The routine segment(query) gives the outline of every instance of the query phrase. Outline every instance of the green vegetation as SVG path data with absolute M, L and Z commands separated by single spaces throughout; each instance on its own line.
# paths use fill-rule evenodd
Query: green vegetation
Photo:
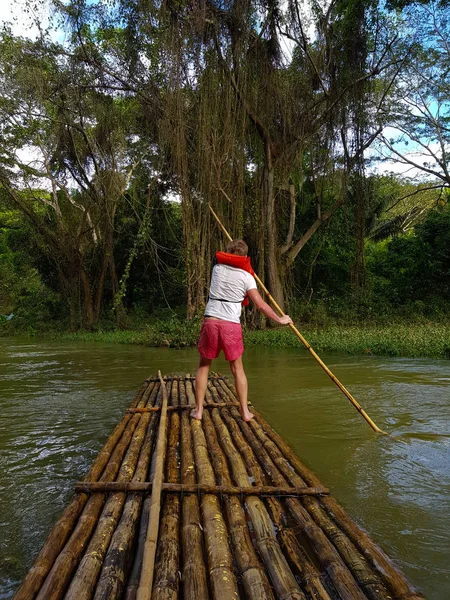
M 331 326 L 323 329 L 308 327 L 298 329 L 316 352 L 330 351 L 351 354 L 360 354 L 403 357 L 428 357 L 450 359 L 450 323 L 444 326 L 431 323 L 422 325 L 400 324 L 389 326 Z M 293 347 L 302 346 L 301 342 L 289 331 L 284 330 L 269 332 L 253 331 L 246 334 L 246 345 L 256 345 L 280 347 Z
M 215 250 L 223 249 L 224 239 L 208 211 L 209 202 L 233 235 L 247 240 L 254 266 L 277 302 L 305 328 L 318 350 L 448 357 L 447 324 L 450 320 L 450 128 L 450 89 L 448 76 L 450 24 L 444 4 L 436 2 L 341 0 L 324 9 L 316 2 L 231 2 L 220 7 L 208 2 L 204 12 L 197 3 L 71 1 L 53 4 L 58 41 L 45 26 L 37 40 L 15 37 L 6 25 L 0 34 L 0 335 L 75 333 L 78 339 L 103 339 L 175 347 L 196 343 Z M 248 343 L 291 345 L 298 342 L 279 331 L 261 331 L 262 321 L 250 309 L 245 319 Z M 403 177 L 381 172 L 385 160 L 414 169 Z M 305 29 L 304 9 L 312 20 Z
M 348 354 L 359 354 L 402 357 L 426 357 L 450 359 L 450 322 L 444 325 L 432 323 L 358 326 L 332 325 L 321 327 L 298 324 L 297 327 L 316 352 L 336 352 Z M 141 330 L 88 332 L 58 335 L 58 339 L 74 341 L 131 344 L 150 346 L 179 348 L 196 345 L 201 324 L 197 321 L 187 321 L 171 320 L 157 322 Z M 246 330 L 244 334 L 246 347 L 259 346 L 285 348 L 304 348 L 299 339 L 287 328 L 267 330 Z

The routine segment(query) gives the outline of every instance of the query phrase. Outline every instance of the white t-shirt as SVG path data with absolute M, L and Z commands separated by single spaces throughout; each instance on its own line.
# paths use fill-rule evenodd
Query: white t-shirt
M 240 322 L 241 308 L 241 304 L 247 291 L 253 289 L 257 288 L 256 282 L 253 276 L 249 273 L 241 269 L 222 264 L 218 264 L 213 267 L 208 302 L 205 309 L 205 316 L 212 317 L 238 323 Z

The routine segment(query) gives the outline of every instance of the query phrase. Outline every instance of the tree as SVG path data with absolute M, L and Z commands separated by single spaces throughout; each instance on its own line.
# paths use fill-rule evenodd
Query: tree
M 409 50 L 405 56 L 404 65 L 392 93 L 392 98 L 381 118 L 385 128 L 379 149 L 382 157 L 405 167 L 405 173 L 411 172 L 413 177 L 426 181 L 431 189 L 446 188 L 450 187 L 450 86 L 448 74 L 450 67 L 450 24 L 448 20 L 448 10 L 444 3 L 434 1 L 408 5 L 400 15 L 397 27 L 402 33 L 404 46 L 408 46 Z
M 0 173 L 2 188 L 12 206 L 20 211 L 32 226 L 55 265 L 62 292 L 70 307 L 72 327 L 92 326 L 100 316 L 106 277 L 110 278 L 112 295 L 119 290 L 114 258 L 114 232 L 117 207 L 123 196 L 134 168 L 132 155 L 127 144 L 129 124 L 134 112 L 125 99 L 103 94 L 92 85 L 92 75 L 77 62 L 66 60 L 63 52 L 53 45 L 16 39 L 6 32 L 1 39 L 1 91 L 0 110 L 2 117 L 2 169 Z M 24 151 L 33 152 L 33 160 L 22 158 Z M 80 304 L 80 284 L 82 289 L 82 300 Z M 27 196 L 22 193 L 23 189 L 29 190 Z
M 148 171 L 148 184 L 155 176 L 181 200 L 188 317 L 193 316 L 204 304 L 212 252 L 221 245 L 209 217 L 207 203 L 211 203 L 234 233 L 248 238 L 257 269 L 282 307 L 285 299 L 286 281 L 300 252 L 345 203 L 355 208 L 355 260 L 351 270 L 356 289 L 364 290 L 364 244 L 367 215 L 366 154 L 391 115 L 393 91 L 412 45 L 390 28 L 392 16 L 371 0 L 335 0 L 325 8 L 313 2 L 304 9 L 298 1 L 286 4 L 275 0 L 267 2 L 138 2 L 123 0 L 114 3 L 80 0 L 65 3 L 55 0 L 56 12 L 70 28 L 70 41 L 63 46 L 40 43 L 52 69 L 46 84 L 55 106 L 44 96 L 46 116 L 61 134 L 49 157 L 58 151 L 57 169 L 50 169 L 60 193 L 70 192 L 67 205 L 76 203 L 86 223 L 92 223 L 84 233 L 78 278 L 83 281 L 85 322 L 95 322 L 101 305 L 105 280 L 109 272 L 112 292 L 118 298 L 112 243 L 116 208 L 132 176 L 133 165 L 140 161 Z M 65 81 L 65 95 L 49 81 Z M 290 51 L 280 51 L 288 40 Z M 74 181 L 77 193 L 68 189 Z M 81 114 L 90 115 L 82 123 Z

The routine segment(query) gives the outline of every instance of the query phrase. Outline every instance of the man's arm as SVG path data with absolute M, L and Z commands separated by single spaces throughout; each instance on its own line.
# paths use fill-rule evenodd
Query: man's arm
M 278 323 L 278 324 L 285 325 L 292 323 L 292 320 L 287 314 L 282 317 L 276 314 L 274 310 L 263 300 L 257 289 L 250 289 L 247 293 L 255 305 L 257 309 L 261 312 L 267 317 Z

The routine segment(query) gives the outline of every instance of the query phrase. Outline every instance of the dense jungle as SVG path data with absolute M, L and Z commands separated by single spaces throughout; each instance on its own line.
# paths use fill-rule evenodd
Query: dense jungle
M 51 334 L 170 346 L 195 344 L 215 254 L 227 241 L 208 210 L 211 205 L 232 235 L 247 240 L 253 266 L 279 305 L 305 328 L 319 348 L 383 354 L 450 356 L 449 296 L 450 292 L 450 60 L 448 8 L 447 2 L 395 0 L 385 3 L 374 0 L 197 2 L 136 0 L 50 2 L 24 2 L 39 32 L 36 38 L 20 37 L 4 22 L 0 42 L 0 335 Z M 265 321 L 249 306 L 244 317 L 248 344 L 266 344 Z M 270 338 L 270 344 L 295 344 L 283 329 Z

